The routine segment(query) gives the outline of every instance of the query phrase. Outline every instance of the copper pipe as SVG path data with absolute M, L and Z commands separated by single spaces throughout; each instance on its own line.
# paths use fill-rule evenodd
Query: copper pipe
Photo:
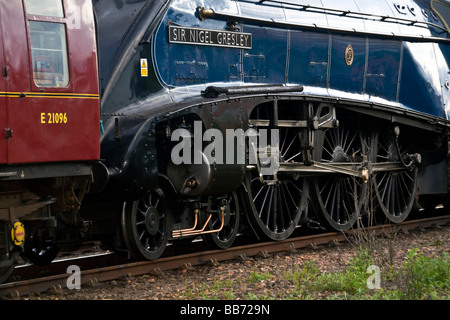
M 209 211 L 208 213 L 208 217 L 202 228 L 197 230 L 193 230 L 192 228 L 172 231 L 172 237 L 177 238 L 179 238 L 185 236 L 193 236 L 205 234 L 218 232 L 222 230 L 224 225 L 224 218 L 225 206 L 221 206 L 221 226 L 217 229 L 209 230 L 205 230 L 212 216 L 212 215 Z
M 176 230 L 172 231 L 172 236 L 175 237 L 182 237 L 182 235 L 186 232 L 188 232 L 194 230 L 197 226 L 198 220 L 198 216 L 199 210 L 197 209 L 195 209 L 195 215 L 194 226 L 191 228 Z M 177 234 L 179 233 L 179 235 L 177 236 L 174 235 Z

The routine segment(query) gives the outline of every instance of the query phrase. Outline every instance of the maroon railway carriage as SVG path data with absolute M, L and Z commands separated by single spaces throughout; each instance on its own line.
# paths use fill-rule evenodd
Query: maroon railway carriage
M 100 128 L 98 75 L 95 29 L 91 0 L 0 0 L 0 128 L 3 132 L 0 136 L 0 282 L 5 280 L 13 269 L 17 255 L 21 253 L 32 262 L 39 264 L 51 261 L 57 252 L 56 239 L 60 247 L 65 242 L 72 243 L 84 223 L 77 214 L 81 201 L 92 178 L 91 169 L 93 162 L 99 159 L 99 144 Z

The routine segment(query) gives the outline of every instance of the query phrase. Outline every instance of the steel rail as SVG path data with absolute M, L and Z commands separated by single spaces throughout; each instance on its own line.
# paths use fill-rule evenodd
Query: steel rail
M 309 247 L 315 248 L 320 245 L 348 241 L 350 237 L 357 236 L 362 230 L 364 235 L 376 235 L 394 233 L 410 230 L 420 227 L 424 228 L 437 225 L 450 224 L 450 215 L 436 217 L 407 221 L 400 224 L 369 227 L 362 229 L 355 229 L 344 232 L 334 232 L 291 238 L 277 242 L 264 242 L 232 247 L 226 250 L 211 250 L 161 258 L 154 261 L 145 261 L 119 264 L 112 266 L 81 271 L 81 286 L 92 286 L 99 282 L 109 281 L 127 276 L 137 276 L 145 274 L 159 275 L 165 270 L 171 270 L 181 268 L 190 268 L 195 265 L 210 263 L 214 265 L 221 261 L 236 259 L 244 259 L 251 256 L 266 256 L 271 253 L 280 252 L 294 252 L 298 249 Z M 22 281 L 7 283 L 0 285 L 0 297 L 16 297 L 29 294 L 33 292 L 37 293 L 67 288 L 67 280 L 71 274 L 64 273 L 46 277 Z

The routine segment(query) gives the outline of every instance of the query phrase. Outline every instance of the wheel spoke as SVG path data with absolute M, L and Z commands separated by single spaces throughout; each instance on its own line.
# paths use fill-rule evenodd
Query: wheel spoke
M 288 162 L 300 155 L 301 155 L 301 151 L 299 152 L 288 159 L 285 161 Z
M 270 188 L 266 188 L 267 192 L 266 190 L 266 194 L 264 198 L 263 202 L 261 206 L 261 208 L 259 212 L 259 217 L 262 218 L 262 213 L 265 208 L 266 208 L 265 203 L 267 199 L 269 191 L 270 191 Z
M 347 148 L 344 147 L 344 152 L 347 154 L 349 154 L 349 149 L 352 147 L 356 137 L 356 133 L 355 136 L 354 134 L 351 140 L 347 146 Z
M 298 211 L 299 207 L 291 193 L 291 192 L 286 183 L 284 186 L 286 190 L 287 191 L 282 194 L 286 194 L 287 193 L 289 195 L 290 201 L 295 208 L 296 211 L 297 209 Z M 299 192 L 301 192 L 302 191 L 298 189 L 296 185 L 292 183 L 293 184 L 288 184 L 291 185 Z M 289 201 L 285 200 L 285 203 L 288 204 L 288 202 Z
M 272 205 L 273 198 L 273 194 L 274 188 L 273 187 L 269 187 L 270 191 L 269 203 L 267 207 L 267 209 L 266 224 L 265 222 L 266 227 L 269 227 L 269 221 Z
M 214 233 L 208 233 L 201 236 L 208 246 L 212 248 L 216 248 L 225 249 L 230 247 L 235 241 L 239 228 L 240 212 L 237 194 L 234 191 L 233 193 L 226 195 L 224 217 L 224 224 L 222 230 Z M 207 209 L 213 215 L 209 223 L 209 226 L 211 230 L 218 229 L 222 224 L 222 209 L 223 201 L 210 199 L 214 204 Z
M 361 180 L 357 178 L 356 183 L 352 183 L 353 179 L 346 176 L 335 174 L 330 175 L 313 179 L 313 207 L 320 221 L 329 228 L 342 231 L 351 228 L 355 221 L 362 205 L 363 198 L 362 194 L 366 191 Z M 357 129 L 355 129 L 350 126 L 341 126 L 337 128 L 326 130 L 323 144 L 322 155 L 320 161 L 326 163 L 354 161 L 355 158 L 362 158 L 363 146 L 363 140 Z
M 259 196 L 261 192 L 264 188 L 264 186 L 261 186 L 261 187 L 256 195 L 254 199 L 254 201 L 257 201 L 257 199 Z
M 282 152 L 283 158 L 285 155 L 290 149 L 296 138 L 296 135 L 291 141 L 289 145 L 285 151 L 284 152 L 283 154 Z
M 285 231 L 283 229 L 285 224 L 284 222 L 284 218 L 285 214 L 290 214 L 287 212 L 285 213 L 283 209 L 283 205 L 285 200 L 282 195 L 282 188 L 279 188 L 277 189 L 278 193 L 277 198 L 281 200 L 278 201 L 278 210 L 279 214 L 277 217 L 279 220 L 279 224 L 281 227 L 282 228 L 281 231 Z M 278 232 L 278 229 L 277 230 Z
M 158 209 L 160 201 L 160 199 L 157 199 L 155 205 L 154 203 L 154 207 Z
M 156 190 L 138 200 L 126 203 L 124 207 L 122 220 L 124 225 L 124 238 L 128 248 L 135 258 L 151 260 L 158 258 L 164 251 L 169 238 L 169 224 L 166 212 L 167 209 L 164 203 L 162 191 Z
M 408 216 L 411 211 L 414 201 L 417 185 L 417 168 L 410 171 L 405 168 L 404 171 L 390 171 L 379 173 L 373 177 L 373 185 L 375 188 L 375 198 L 377 202 L 377 206 L 386 218 L 392 222 L 397 223 L 404 221 Z M 377 144 L 377 154 L 372 157 L 378 162 L 394 162 L 399 161 L 400 157 L 409 149 L 402 145 L 399 147 L 401 155 L 398 154 L 393 133 L 388 133 L 388 130 L 381 130 L 380 133 L 376 133 L 372 134 L 373 142 Z
M 295 230 L 303 210 L 306 206 L 306 199 L 307 195 L 304 189 L 304 179 L 294 179 L 294 175 L 285 173 L 271 176 L 263 176 L 267 183 L 262 183 L 256 170 L 250 172 L 246 180 L 246 187 L 244 195 L 248 219 L 252 226 L 259 236 L 273 240 L 281 240 L 287 238 Z M 300 139 L 298 130 L 291 128 L 280 128 L 281 145 L 280 150 L 280 163 L 303 163 L 303 158 L 302 151 L 300 147 Z

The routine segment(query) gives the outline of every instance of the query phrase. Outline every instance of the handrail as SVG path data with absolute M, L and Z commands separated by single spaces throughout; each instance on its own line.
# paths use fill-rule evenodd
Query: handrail
M 396 38 L 400 38 L 404 40 L 423 41 L 445 42 L 446 43 L 450 42 L 450 37 L 438 36 L 428 36 L 417 34 L 395 33 L 387 30 L 385 31 L 357 30 L 354 28 L 348 29 L 330 26 L 320 26 L 316 24 L 305 24 L 300 22 L 276 21 L 273 19 L 266 20 L 256 17 L 218 12 L 211 8 L 206 8 L 198 6 L 196 13 L 200 20 L 213 19 L 217 18 L 222 19 L 235 19 L 232 21 L 237 21 L 241 19 L 260 22 L 265 21 L 282 25 L 288 27 L 299 27 L 307 29 L 330 31 L 355 34 L 357 32 L 364 34 L 384 37 L 392 39 Z M 320 9 L 323 14 L 325 10 L 340 12 L 344 15 L 352 14 L 362 16 L 378 17 L 382 21 L 389 23 L 402 20 L 410 22 L 409 25 L 420 24 L 431 25 L 444 31 L 446 35 L 450 35 L 445 28 L 432 23 L 387 16 L 375 15 L 350 11 L 323 8 L 306 5 L 296 5 L 308 9 L 315 8 L 315 10 Z M 263 1 L 279 2 L 278 0 L 259 0 L 265 2 Z M 248 0 L 235 0 L 242 2 L 248 2 Z M 291 4 L 294 6 L 297 4 Z M 362 18 L 368 20 L 368 18 Z
M 262 5 L 266 2 L 269 2 L 296 7 L 300 7 L 300 10 L 307 10 L 311 9 L 316 10 L 321 10 L 317 12 L 329 13 L 331 12 L 338 13 L 343 16 L 353 15 L 357 15 L 362 17 L 379 18 L 380 21 L 393 20 L 399 22 L 406 23 L 410 25 L 423 24 L 434 27 L 449 33 L 447 28 L 441 26 L 437 24 L 425 21 L 421 21 L 404 18 L 391 16 L 387 15 L 380 15 L 369 13 L 359 12 L 347 10 L 330 8 L 325 7 L 313 6 L 306 4 L 300 4 L 288 2 L 280 0 L 260 0 L 258 3 Z M 246 2 L 246 0 L 237 0 L 241 2 Z
M 405 18 L 395 17 L 387 15 L 381 15 L 369 13 L 352 11 L 351 10 L 335 9 L 331 8 L 314 6 L 307 4 L 301 4 L 288 2 L 280 0 L 259 0 L 258 4 L 263 5 L 267 2 L 270 2 L 287 6 L 299 7 L 299 10 L 317 10 L 318 13 L 337 13 L 341 16 L 347 16 L 351 15 L 358 16 L 365 19 L 372 18 L 376 18 L 381 19 L 378 21 L 390 22 L 386 20 L 394 20 L 391 22 L 400 22 L 412 26 L 418 24 L 422 24 L 427 26 L 431 26 L 440 30 L 444 31 L 448 34 L 450 34 L 446 27 L 443 27 L 435 23 L 424 21 L 414 20 Z M 225 14 L 221 14 L 211 9 L 211 14 L 204 18 L 211 18 L 215 15 L 221 15 L 228 16 Z M 250 2 L 247 0 L 235 0 L 241 2 Z

